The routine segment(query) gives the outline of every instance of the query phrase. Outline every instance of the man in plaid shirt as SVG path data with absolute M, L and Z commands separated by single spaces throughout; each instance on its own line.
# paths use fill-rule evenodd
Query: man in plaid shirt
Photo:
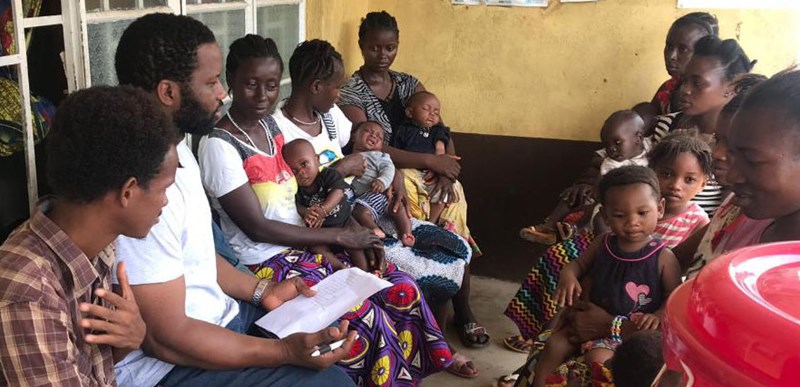
M 76 92 L 63 102 L 57 113 L 49 136 L 47 174 L 55 196 L 43 199 L 29 221 L 18 228 L 0 248 L 0 363 L 2 374 L 0 385 L 22 386 L 37 385 L 66 386 L 116 386 L 112 364 L 143 343 L 145 327 L 122 265 L 116 270 L 121 283 L 119 295 L 111 291 L 110 274 L 114 259 L 113 241 L 120 235 L 144 237 L 157 222 L 162 208 L 167 204 L 166 190 L 174 181 L 178 160 L 175 147 L 176 129 L 152 96 L 132 87 L 97 87 Z

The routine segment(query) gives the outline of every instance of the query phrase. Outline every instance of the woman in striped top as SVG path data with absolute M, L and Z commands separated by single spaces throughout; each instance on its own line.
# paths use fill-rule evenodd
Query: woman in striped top
M 709 35 L 699 40 L 695 46 L 694 55 L 687 66 L 679 93 L 680 112 L 657 117 L 653 142 L 657 143 L 670 132 L 685 130 L 697 130 L 709 143 L 723 107 L 735 96 L 734 80 L 738 75 L 749 72 L 755 63 L 749 59 L 740 45 L 733 39 L 721 40 L 715 36 Z M 710 179 L 703 190 L 693 200 L 712 216 L 724 198 L 722 186 L 710 174 Z
M 438 155 L 410 152 L 387 146 L 392 140 L 394 129 L 404 121 L 406 105 L 414 93 L 426 90 L 422 83 L 411 75 L 390 70 L 397 54 L 399 43 L 399 31 L 397 20 L 385 11 L 368 13 L 359 26 L 358 41 L 364 63 L 341 88 L 337 104 L 346 117 L 355 125 L 366 120 L 379 122 L 384 130 L 384 151 L 390 155 L 397 168 L 428 170 L 431 196 L 438 193 L 443 197 L 451 198 L 442 212 L 438 224 L 458 234 L 470 243 L 473 259 L 482 254 L 466 225 L 467 209 L 465 196 L 461 184 L 455 184 L 461 169 L 457 156 L 449 154 Z M 491 344 L 487 329 L 478 323 L 469 303 L 470 285 L 469 265 L 466 265 L 461 287 L 452 299 L 455 321 L 461 342 L 468 348 L 482 348 Z M 476 377 L 479 373 L 473 363 L 461 353 L 456 353 L 456 363 L 447 370 L 457 375 L 468 378 Z M 406 177 L 393 182 L 395 206 L 397 200 L 406 200 L 406 186 L 417 186 L 413 180 Z M 447 331 L 447 304 L 432 305 L 442 331 Z M 411 211 L 411 215 L 420 219 L 425 212 L 414 207 L 425 208 L 425 203 L 412 207 L 410 201 L 405 204 Z M 452 137 L 446 149 L 454 149 Z

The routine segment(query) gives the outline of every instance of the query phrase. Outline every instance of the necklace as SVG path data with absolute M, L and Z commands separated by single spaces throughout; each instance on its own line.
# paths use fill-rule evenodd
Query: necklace
M 428 128 L 420 127 L 419 134 L 424 138 L 429 138 L 430 134 L 430 128 Z
M 273 138 L 269 131 L 262 120 L 259 120 L 258 122 L 264 130 L 267 140 L 267 150 L 266 154 L 269 156 L 274 156 L 275 152 L 275 147 Z M 245 136 L 252 147 L 257 150 L 259 149 L 248 133 L 241 128 L 232 117 L 229 110 L 226 114 L 227 117 L 237 130 Z
M 315 118 L 315 120 L 311 122 L 306 122 L 298 119 L 289 113 L 285 106 L 284 105 L 283 110 L 283 111 L 289 118 L 297 123 L 308 126 L 316 125 L 319 121 L 319 116 L 315 113 L 317 112 L 312 112 Z

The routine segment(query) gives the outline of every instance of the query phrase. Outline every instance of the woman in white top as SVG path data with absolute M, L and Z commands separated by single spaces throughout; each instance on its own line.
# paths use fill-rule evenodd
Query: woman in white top
M 199 156 L 204 184 L 220 217 L 223 231 L 239 259 L 258 277 L 277 281 L 299 275 L 309 286 L 328 276 L 334 269 L 321 256 L 307 252 L 305 246 L 323 244 L 339 245 L 356 248 L 382 248 L 380 242 L 369 229 L 359 227 L 351 229 L 311 229 L 303 227 L 295 206 L 296 180 L 281 155 L 286 139 L 273 117 L 267 115 L 277 100 L 283 65 L 274 42 L 255 35 L 249 35 L 232 43 L 227 63 L 227 76 L 234 102 L 228 114 L 217 124 L 217 128 L 200 143 Z M 359 385 L 396 385 L 404 383 L 415 385 L 423 378 L 448 366 L 453 362 L 451 353 L 420 290 L 411 276 L 389 265 L 382 277 L 395 285 L 380 292 L 342 316 L 359 335 L 349 356 L 337 364 Z M 307 88 L 326 92 L 332 85 L 318 79 L 312 82 L 294 81 L 294 89 Z M 338 157 L 342 156 L 338 144 L 331 151 Z M 354 162 L 346 169 L 358 169 L 359 161 Z M 348 262 L 346 256 L 340 255 L 343 261 Z

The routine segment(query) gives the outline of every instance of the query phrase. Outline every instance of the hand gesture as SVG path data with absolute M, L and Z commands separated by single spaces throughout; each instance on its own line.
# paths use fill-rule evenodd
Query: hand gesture
M 337 237 L 337 244 L 345 248 L 354 249 L 378 248 L 383 249 L 383 244 L 381 240 L 371 229 L 352 224 L 340 230 L 342 231 Z
M 562 307 L 566 305 L 572 306 L 574 302 L 578 300 L 582 292 L 582 289 L 578 279 L 574 274 L 567 271 L 562 271 L 559 280 L 556 290 L 556 303 Z
M 124 262 L 120 262 L 117 267 L 117 275 L 121 291 L 121 296 L 106 289 L 95 289 L 94 294 L 112 305 L 113 309 L 89 303 L 81 303 L 79 309 L 86 314 L 80 321 L 81 326 L 89 332 L 85 337 L 86 342 L 94 344 L 105 344 L 116 348 L 132 350 L 139 348 L 144 339 L 146 328 L 141 316 L 131 288 L 129 284 Z
M 266 310 L 270 311 L 281 305 L 285 302 L 293 299 L 302 294 L 307 297 L 313 297 L 316 293 L 314 290 L 310 289 L 300 277 L 293 277 L 277 283 L 270 283 L 266 288 L 262 297 L 262 305 Z
M 368 261 L 368 271 L 374 274 L 381 278 L 387 267 L 387 263 L 385 259 L 385 252 L 383 248 L 374 248 L 365 250 L 365 253 L 367 253 Z
M 371 189 L 373 193 L 380 193 L 385 192 L 386 188 L 383 183 L 380 180 L 376 179 L 372 181 L 371 188 Z
M 430 190 L 432 196 L 439 194 L 441 202 L 447 204 L 454 203 L 458 202 L 459 198 L 457 196 L 453 187 L 454 183 L 455 182 L 443 176 L 438 176 L 425 182 L 426 185 L 432 186 Z
M 366 168 L 367 164 L 366 158 L 360 153 L 353 153 L 346 156 L 335 164 L 334 168 L 344 177 L 351 176 L 359 177 L 362 176 Z
M 654 314 L 643 314 L 636 317 L 633 321 L 636 325 L 638 330 L 657 330 L 660 326 L 660 318 Z
M 327 328 L 315 333 L 296 333 L 280 340 L 284 359 L 290 364 L 313 369 L 323 369 L 329 367 L 349 354 L 356 337 L 356 332 L 354 331 L 347 335 L 348 320 L 344 320 L 340 324 L 338 328 L 332 327 Z M 340 347 L 330 352 L 313 358 L 311 355 L 317 349 L 319 344 L 328 344 L 345 338 L 346 334 L 346 342 Z
M 405 187 L 405 181 L 402 171 L 397 170 L 392 184 L 386 192 L 387 198 L 389 199 L 392 213 L 397 213 L 401 208 L 401 207 L 405 209 L 406 214 L 410 219 L 412 216 L 410 206 L 408 202 L 407 193 Z
M 584 203 L 593 199 L 592 196 L 593 187 L 588 184 L 576 184 L 564 190 L 560 196 L 561 199 L 572 207 L 580 205 Z
M 432 156 L 433 158 L 430 163 L 429 169 L 433 171 L 437 174 L 441 175 L 452 181 L 457 180 L 460 173 L 461 167 L 458 162 L 461 158 L 458 156 L 444 154 L 446 155 L 442 155 Z
M 304 221 L 309 228 L 320 228 L 328 214 L 323 210 L 321 206 L 317 205 L 313 205 L 307 209 L 305 214 Z

